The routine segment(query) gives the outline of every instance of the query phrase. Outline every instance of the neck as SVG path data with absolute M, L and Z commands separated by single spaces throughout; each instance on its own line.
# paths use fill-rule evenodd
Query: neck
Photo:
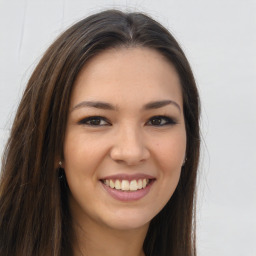
M 87 220 L 84 224 L 78 223 L 74 224 L 74 228 L 76 239 L 74 246 L 74 256 L 118 256 L 122 255 L 131 256 L 145 256 L 143 249 L 143 244 L 148 228 L 148 224 L 143 227 L 137 229 L 125 230 L 117 230 L 104 226 L 95 225 L 95 223 L 91 220 Z

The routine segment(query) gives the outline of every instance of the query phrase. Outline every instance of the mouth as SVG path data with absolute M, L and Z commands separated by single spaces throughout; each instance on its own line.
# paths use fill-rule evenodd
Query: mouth
M 154 180 L 155 179 L 144 178 L 140 178 L 138 179 L 134 179 L 130 180 L 124 179 L 104 179 L 100 180 L 103 184 L 112 189 L 119 190 L 117 191 L 130 192 L 141 190 L 144 189 L 151 184 Z
M 156 180 L 156 177 L 149 175 L 141 173 L 131 175 L 129 174 L 118 174 L 105 177 L 103 177 L 99 180 L 101 183 L 106 192 L 115 199 L 123 202 L 134 201 L 139 200 L 145 197 L 150 191 Z

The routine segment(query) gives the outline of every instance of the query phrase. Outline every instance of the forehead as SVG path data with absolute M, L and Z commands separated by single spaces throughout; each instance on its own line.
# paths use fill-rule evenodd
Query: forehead
M 76 104 L 80 101 L 87 100 L 92 100 L 115 101 L 116 104 L 127 103 L 131 101 L 140 103 L 162 99 L 171 98 L 177 100 L 182 106 L 182 95 L 179 77 L 174 67 L 170 61 L 155 50 L 143 47 L 137 47 L 133 48 L 118 48 L 107 50 L 90 59 L 84 66 L 80 72 L 75 82 L 71 98 L 71 105 Z

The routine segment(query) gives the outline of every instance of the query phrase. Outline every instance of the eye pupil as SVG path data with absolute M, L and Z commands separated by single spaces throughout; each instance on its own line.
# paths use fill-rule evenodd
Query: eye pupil
M 91 119 L 90 122 L 91 125 L 99 125 L 100 123 L 100 119 L 94 118 L 95 119 Z
M 161 123 L 161 119 L 159 118 L 156 118 L 152 119 L 151 123 L 152 121 L 152 125 L 160 125 Z

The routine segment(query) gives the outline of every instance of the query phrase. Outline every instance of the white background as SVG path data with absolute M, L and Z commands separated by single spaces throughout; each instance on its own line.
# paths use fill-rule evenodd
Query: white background
M 198 213 L 198 256 L 256 256 L 256 99 L 256 1 L 244 0 L 197 0 L 192 1 L 176 0 L 113 1 L 105 0 L 0 0 L 0 154 L 3 149 L 14 114 L 28 78 L 45 50 L 58 34 L 79 19 L 100 10 L 113 7 L 125 10 L 146 12 L 168 27 L 181 44 L 192 66 L 198 85 L 202 100 L 202 129 L 203 143 L 201 164 L 199 172 Z

